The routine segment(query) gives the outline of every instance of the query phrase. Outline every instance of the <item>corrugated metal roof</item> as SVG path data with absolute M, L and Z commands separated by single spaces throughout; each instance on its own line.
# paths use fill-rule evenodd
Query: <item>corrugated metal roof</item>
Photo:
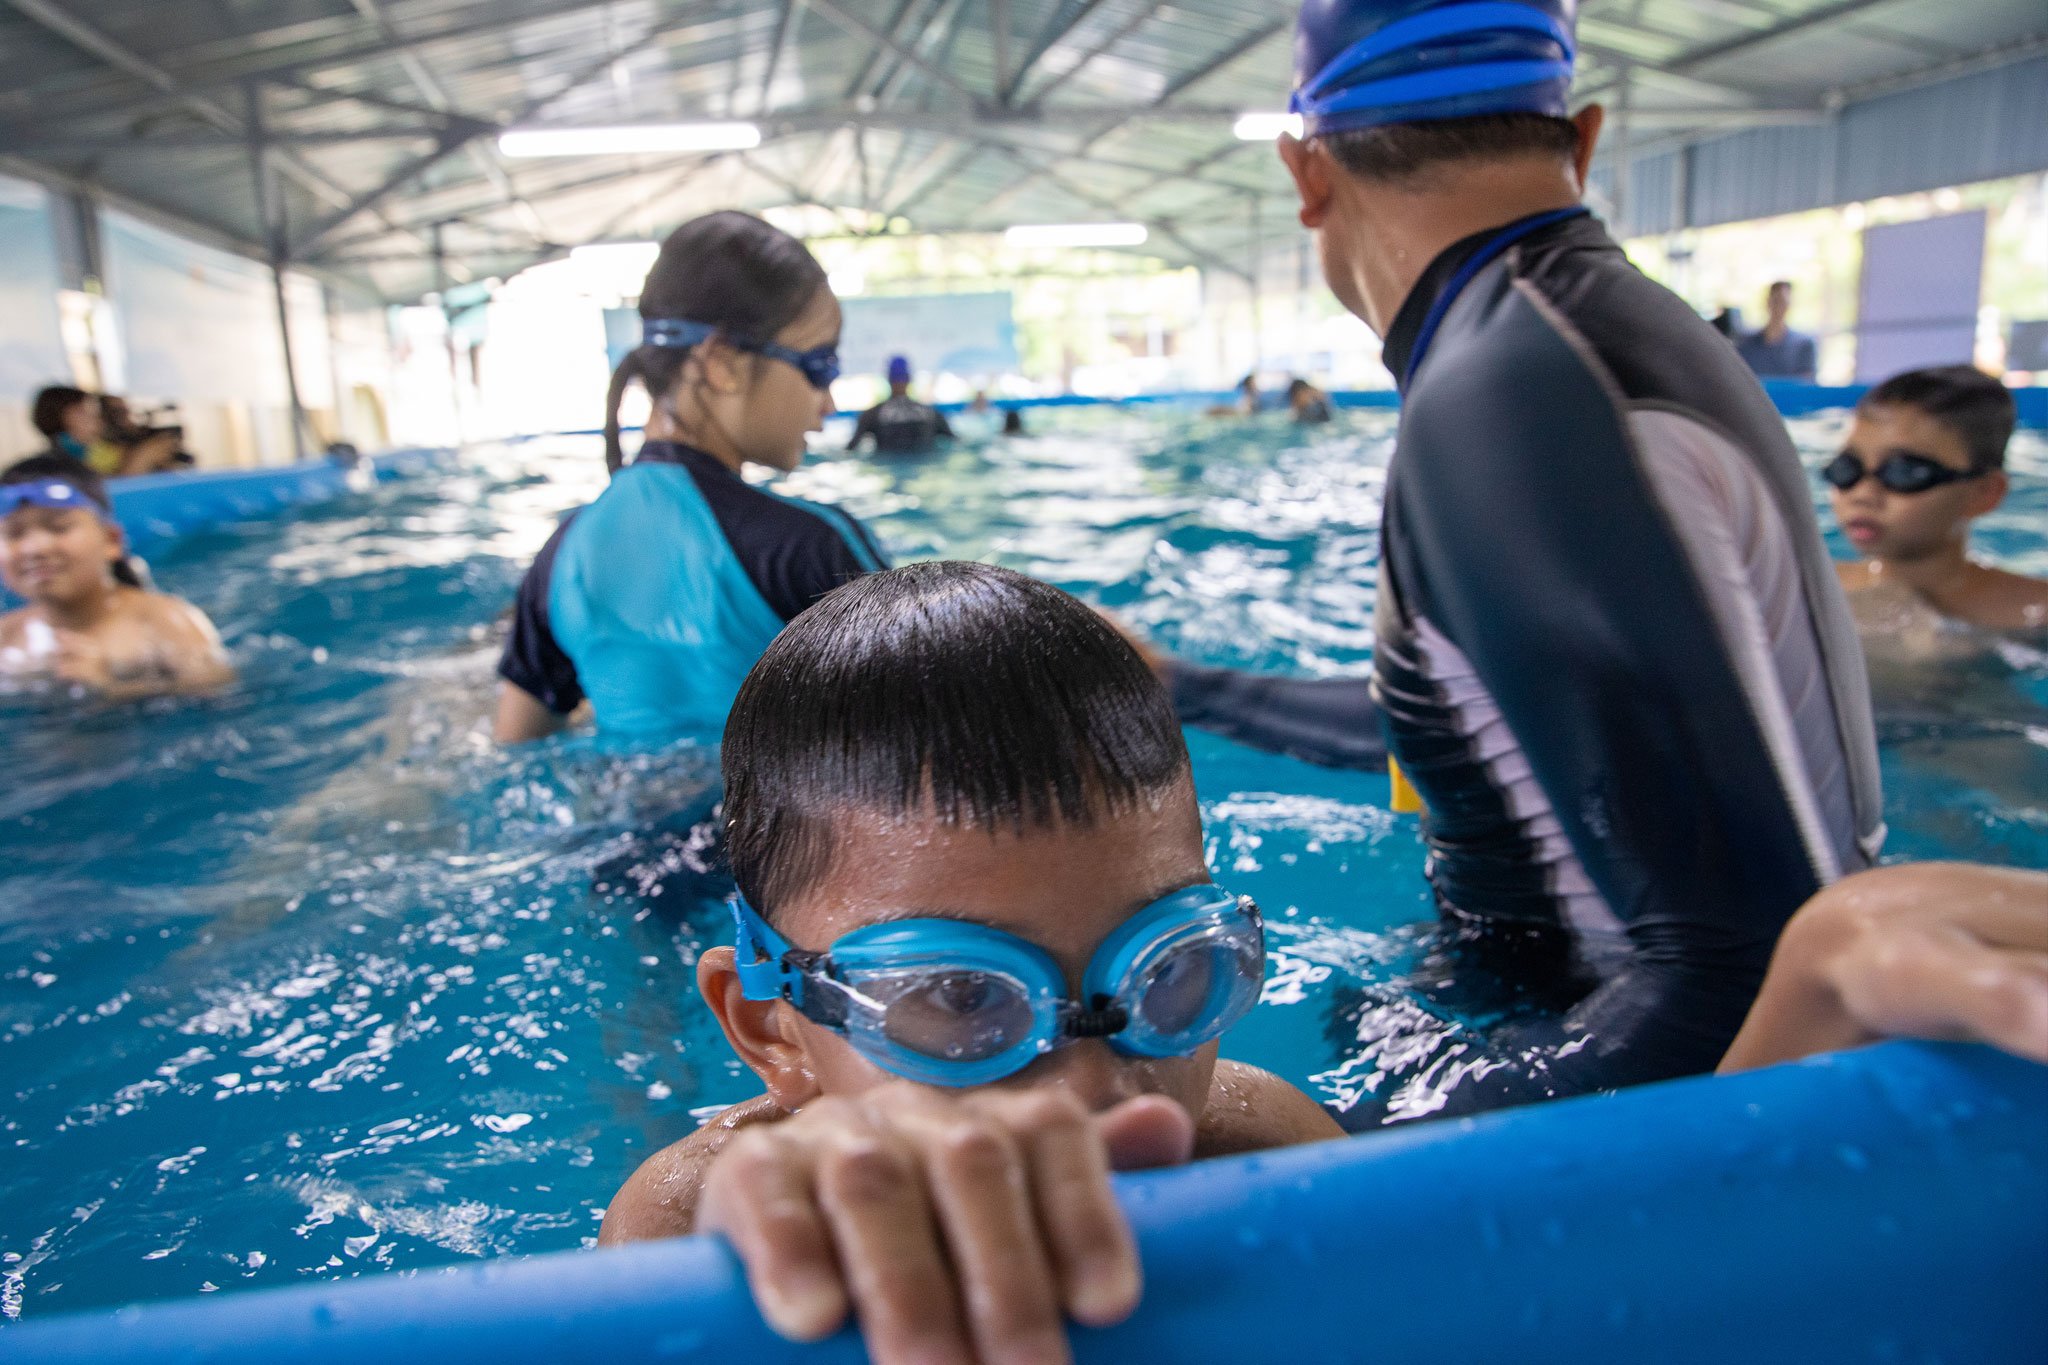
M 1147 252 L 1219 268 L 1242 268 L 1259 219 L 1275 242 L 1289 217 L 1289 184 L 1268 147 L 1232 137 L 1232 112 L 1282 107 L 1289 82 L 1289 0 L 290 0 L 0 0 L 0 156 L 72 183 L 87 183 L 261 251 L 267 241 L 249 150 L 252 109 L 272 139 L 292 258 L 366 282 L 389 298 L 413 298 L 437 282 L 427 246 L 437 231 L 461 274 L 504 274 L 586 240 L 649 234 L 711 207 L 816 203 L 940 231 L 998 228 L 1012 222 L 1139 217 L 1156 228 Z M 1579 94 L 1625 107 L 1646 175 L 1663 174 L 1669 149 L 1739 127 L 1785 125 L 1789 142 L 1855 91 L 1902 82 L 1984 51 L 2048 41 L 2041 0 L 1585 0 Z M 746 154 L 506 162 L 492 134 L 511 123 L 591 124 L 733 117 L 759 121 L 767 140 Z

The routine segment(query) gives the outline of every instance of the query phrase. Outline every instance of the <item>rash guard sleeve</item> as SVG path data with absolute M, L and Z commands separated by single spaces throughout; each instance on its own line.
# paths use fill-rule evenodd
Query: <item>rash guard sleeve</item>
M 1387 748 L 1379 710 L 1364 678 L 1301 679 L 1175 662 L 1168 669 L 1167 680 L 1181 723 L 1249 746 L 1327 767 L 1372 770 L 1385 769 Z
M 1717 517 L 1715 506 L 1667 510 L 1656 495 L 1619 395 L 1594 358 L 1535 300 L 1507 288 L 1482 304 L 1491 314 L 1460 343 L 1448 337 L 1406 404 L 1400 458 L 1389 491 L 1387 562 L 1397 596 L 1425 647 L 1459 651 L 1501 714 L 1583 869 L 1628 940 L 1627 959 L 1556 1025 L 1535 1028 L 1516 1044 L 1549 1049 L 1530 1094 L 1568 1094 L 1711 1070 L 1741 1025 L 1784 922 L 1822 881 L 1800 818 L 1798 781 L 1767 736 L 1765 718 L 1784 705 L 1740 660 L 1715 601 L 1741 601 L 1744 583 L 1703 583 L 1671 515 Z M 1403 752 L 1397 726 L 1393 744 L 1406 769 L 1428 764 Z

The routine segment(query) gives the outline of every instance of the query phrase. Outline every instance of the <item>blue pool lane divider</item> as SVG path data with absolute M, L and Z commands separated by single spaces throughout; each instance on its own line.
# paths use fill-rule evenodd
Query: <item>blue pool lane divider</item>
M 2048 1358 L 2048 1069 L 1973 1046 L 1895 1043 L 1739 1076 L 1693 1079 L 1118 1179 L 1146 1266 L 1145 1302 L 1118 1328 L 1073 1333 L 1079 1362 L 1242 1365 L 1276 1359 L 1385 1365 L 1863 1365 L 2038 1365 Z M 719 1240 L 689 1237 L 599 1253 L 567 1253 L 146 1306 L 0 1328 L 0 1358 L 12 1365 L 525 1365 L 542 1362 L 836 1365 L 864 1358 L 850 1332 L 813 1348 L 787 1345 L 761 1325 L 731 1251 Z
M 288 507 L 324 500 L 349 490 L 352 474 L 351 465 L 323 457 L 279 467 L 160 473 L 113 480 L 109 485 L 116 517 L 127 532 L 131 545 L 142 553 L 187 534 L 216 525 L 268 516 Z M 419 447 L 367 458 L 361 462 L 379 481 L 415 475 L 453 459 L 454 451 Z

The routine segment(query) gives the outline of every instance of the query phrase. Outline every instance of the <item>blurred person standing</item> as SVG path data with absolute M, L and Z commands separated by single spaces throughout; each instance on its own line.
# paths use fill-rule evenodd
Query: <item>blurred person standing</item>
M 908 394 L 913 371 L 906 356 L 897 355 L 889 360 L 887 369 L 890 397 L 862 413 L 847 448 L 856 450 L 864 440 L 872 439 L 878 454 L 917 454 L 931 450 L 939 438 L 952 439 L 954 433 L 945 416 L 932 406 L 918 402 Z
M 1791 305 L 1793 285 L 1788 281 L 1781 280 L 1770 284 L 1766 298 L 1767 322 L 1761 330 L 1738 337 L 1736 342 L 1737 351 L 1758 377 L 1788 379 L 1814 383 L 1817 375 L 1817 347 L 1813 337 L 1790 328 L 1787 321 Z

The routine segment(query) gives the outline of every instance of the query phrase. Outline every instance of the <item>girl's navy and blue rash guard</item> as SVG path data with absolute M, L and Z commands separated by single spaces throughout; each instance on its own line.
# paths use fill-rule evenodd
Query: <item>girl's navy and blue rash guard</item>
M 1540 225 L 1451 287 L 1520 223 L 1459 242 L 1432 263 L 1388 331 L 1386 361 L 1407 382 L 1384 516 L 1372 680 L 1248 681 L 1225 670 L 1182 670 L 1173 685 L 1184 719 L 1314 761 L 1360 767 L 1380 759 L 1378 729 L 1426 803 L 1427 868 L 1451 947 L 1435 965 L 1464 987 L 1490 979 L 1531 1009 L 1477 1045 L 1405 1077 L 1398 1066 L 1349 1122 L 1480 1108 L 1712 1070 L 1746 1016 L 1785 920 L 1822 885 L 1873 862 L 1883 837 L 1875 746 L 1861 649 L 1817 526 L 1804 473 L 1780 417 L 1731 345 L 1678 299 L 1636 271 L 1596 221 L 1582 215 Z
M 835 508 L 776 495 L 751 485 L 705 452 L 675 443 L 649 441 L 596 502 L 565 517 L 522 581 L 498 674 L 562 715 L 588 697 L 602 730 L 632 733 L 718 735 L 741 681 L 782 626 L 826 593 L 856 577 L 888 567 L 883 553 L 860 522 Z

